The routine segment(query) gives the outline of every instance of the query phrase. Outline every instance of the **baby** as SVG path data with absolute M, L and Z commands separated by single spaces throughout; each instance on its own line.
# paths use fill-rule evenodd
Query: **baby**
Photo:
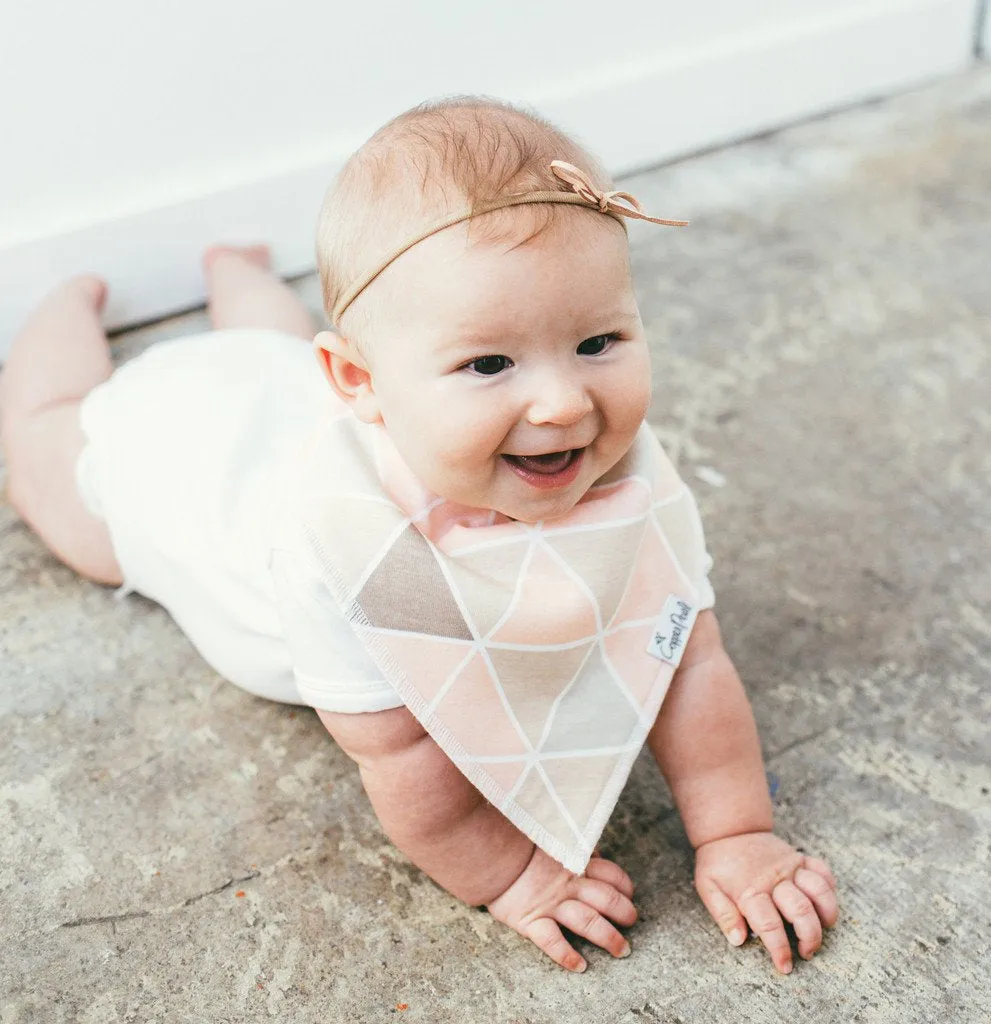
M 645 741 L 670 787 L 696 855 L 695 884 L 708 911 L 733 946 L 755 932 L 782 973 L 793 969 L 787 921 L 809 959 L 838 915 L 834 881 L 827 865 L 776 838 L 754 720 L 737 674 L 721 644 L 696 506 L 645 424 L 652 375 L 631 279 L 624 217 L 648 218 L 574 141 L 541 119 L 496 102 L 466 98 L 417 107 L 384 126 L 349 161 L 325 200 L 318 232 L 318 259 L 331 330 L 318 333 L 305 309 L 269 269 L 266 249 L 213 248 L 204 259 L 213 332 L 158 344 L 114 373 L 100 319 L 107 288 L 96 276 L 73 277 L 47 297 L 15 340 L 0 380 L 0 427 L 12 504 L 58 558 L 92 581 L 137 591 L 163 605 L 218 672 L 256 695 L 313 706 L 333 739 L 355 760 L 379 821 L 394 843 L 441 886 L 513 928 L 570 971 L 587 967 L 562 928 L 622 958 L 631 948 L 618 929 L 636 921 L 631 879 L 595 845 L 638 753 Z

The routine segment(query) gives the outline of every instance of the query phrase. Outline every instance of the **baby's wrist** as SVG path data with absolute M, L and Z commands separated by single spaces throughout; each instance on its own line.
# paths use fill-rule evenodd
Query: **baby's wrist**
M 675 790 L 675 796 L 689 842 L 695 849 L 712 842 L 738 835 L 771 831 L 773 827 L 773 810 L 763 772 L 735 770 L 732 765 L 711 776 L 699 785 L 683 787 L 680 793 Z
M 762 834 L 773 834 L 773 819 L 769 815 L 765 817 L 757 817 L 745 823 L 736 823 L 723 829 L 717 829 L 700 836 L 690 837 L 694 849 L 697 853 L 705 847 L 724 840 Z
M 518 882 L 529 866 L 537 847 L 527 839 L 526 844 L 513 852 L 517 855 L 506 867 L 504 871 L 500 871 L 498 879 L 492 874 L 482 885 L 473 887 L 475 890 L 468 899 L 459 897 L 471 906 L 486 907 L 500 898 Z

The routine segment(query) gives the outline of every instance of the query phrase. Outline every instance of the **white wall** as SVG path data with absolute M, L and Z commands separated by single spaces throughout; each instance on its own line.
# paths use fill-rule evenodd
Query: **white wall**
M 984 0 L 982 8 L 983 22 L 981 37 L 981 52 L 985 59 L 991 59 L 991 4 Z
M 616 171 L 641 167 L 962 68 L 970 61 L 978 0 L 720 0 L 630 0 L 624 5 L 578 0 L 505 0 L 500 3 L 383 0 L 363 5 L 334 0 L 175 0 L 137 4 L 131 0 L 36 0 L 4 4 L 0 16 L 0 349 L 31 303 L 66 273 L 87 269 L 107 275 L 112 286 L 111 323 L 133 322 L 197 303 L 202 298 L 196 257 L 210 240 L 270 239 L 283 273 L 301 272 L 312 266 L 312 222 L 324 188 L 345 155 L 387 117 L 425 97 L 454 92 L 482 92 L 532 104 L 582 137 Z

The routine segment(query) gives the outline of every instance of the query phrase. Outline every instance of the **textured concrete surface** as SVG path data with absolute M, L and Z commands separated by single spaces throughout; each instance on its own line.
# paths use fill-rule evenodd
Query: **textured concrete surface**
M 300 1021 L 697 1022 L 987 1022 L 991 1003 L 989 869 L 991 602 L 988 544 L 991 521 L 991 69 L 630 179 L 650 210 L 694 218 L 686 232 L 634 230 L 634 256 L 647 324 L 656 344 L 654 421 L 697 490 L 717 561 L 716 586 L 726 641 L 749 685 L 774 781 L 780 831 L 830 860 L 841 883 L 843 918 L 818 957 L 781 979 L 756 944 L 730 950 L 690 889 L 691 854 L 656 773 L 639 763 L 603 843 L 636 879 L 641 920 L 632 930 L 633 956 L 618 963 L 592 951 L 587 974 L 568 977 L 485 914 L 459 905 L 408 865 L 379 832 L 348 760 L 329 742 L 312 713 L 256 701 L 215 677 L 156 606 L 81 583 L 52 559 L 0 503 L 0 1022 Z M 203 324 L 195 314 L 133 335 L 124 350 Z

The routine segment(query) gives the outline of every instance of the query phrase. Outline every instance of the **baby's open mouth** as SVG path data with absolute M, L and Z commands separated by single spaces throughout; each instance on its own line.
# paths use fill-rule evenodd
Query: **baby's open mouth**
M 567 468 L 582 449 L 563 451 L 536 455 L 504 455 L 505 460 L 520 466 L 528 471 L 544 475 L 551 475 L 561 472 Z
M 578 474 L 585 448 L 533 455 L 504 454 L 503 458 L 517 475 L 532 485 L 542 488 L 564 486 L 568 485 Z

